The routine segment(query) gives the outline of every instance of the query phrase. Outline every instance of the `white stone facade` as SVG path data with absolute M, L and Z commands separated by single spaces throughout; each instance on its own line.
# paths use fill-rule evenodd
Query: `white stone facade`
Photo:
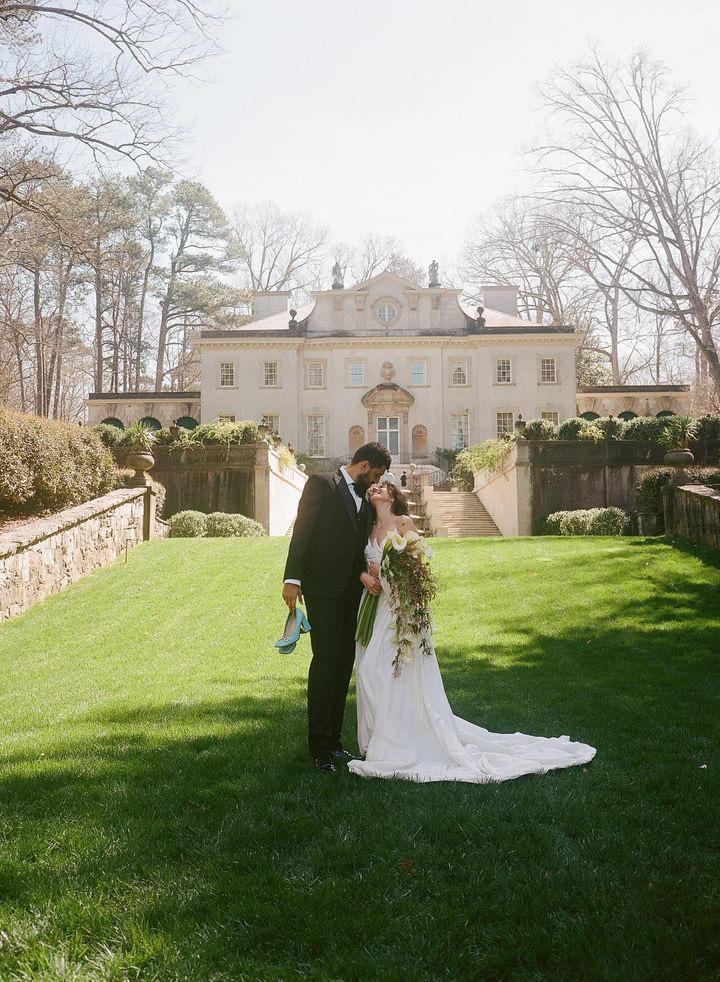
M 434 454 L 435 448 L 477 443 L 497 434 L 498 426 L 512 427 L 520 413 L 526 419 L 548 413 L 560 420 L 575 415 L 575 350 L 578 338 L 570 328 L 544 328 L 522 320 L 509 311 L 485 310 L 483 324 L 460 304 L 460 291 L 440 287 L 420 289 L 386 272 L 355 289 L 314 292 L 313 303 L 301 309 L 292 321 L 285 312 L 251 322 L 238 332 L 202 331 L 195 339 L 202 365 L 201 387 L 203 420 L 225 417 L 260 420 L 264 418 L 298 451 L 326 459 L 345 456 L 364 441 L 381 439 L 397 459 L 417 459 Z
M 437 286 L 421 288 L 386 272 L 356 287 L 314 292 L 311 302 L 296 312 L 288 311 L 289 293 L 257 293 L 254 318 L 241 329 L 229 331 L 202 330 L 192 338 L 201 360 L 201 391 L 94 394 L 87 400 L 89 424 L 115 417 L 123 426 L 140 419 L 154 419 L 166 427 L 176 418 L 184 425 L 223 418 L 264 420 L 299 452 L 326 459 L 344 458 L 365 441 L 381 439 L 399 464 L 433 458 L 436 447 L 453 449 L 497 436 L 499 429 L 512 429 L 517 419 L 544 416 L 556 422 L 585 413 L 642 415 L 689 410 L 688 386 L 575 387 L 575 352 L 581 336 L 570 327 L 546 327 L 517 317 L 517 289 L 505 286 L 485 287 L 483 316 L 462 304 L 461 291 Z

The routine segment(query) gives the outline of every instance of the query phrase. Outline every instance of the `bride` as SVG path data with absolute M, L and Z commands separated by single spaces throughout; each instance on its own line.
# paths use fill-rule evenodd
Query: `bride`
M 348 761 L 348 770 L 363 777 L 400 778 L 416 782 L 457 781 L 476 783 L 498 782 L 529 774 L 587 763 L 597 753 L 592 746 L 570 741 L 568 736 L 540 737 L 518 733 L 494 733 L 454 715 L 446 696 L 436 656 L 421 652 L 419 642 L 397 676 L 393 674 L 392 662 L 396 651 L 393 615 L 388 602 L 389 587 L 379 568 L 385 539 L 395 528 L 401 535 L 414 528 L 403 493 L 393 483 L 385 482 L 373 485 L 367 494 L 376 516 L 365 552 L 368 571 L 362 578 L 367 591 L 380 595 L 372 635 L 367 645 L 356 644 L 356 679 L 359 747 L 364 759 Z

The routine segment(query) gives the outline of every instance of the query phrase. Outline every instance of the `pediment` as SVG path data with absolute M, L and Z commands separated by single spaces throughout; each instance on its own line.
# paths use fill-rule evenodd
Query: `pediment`
M 388 271 L 384 271 L 357 285 L 351 288 L 351 292 L 365 292 L 372 288 L 381 286 L 386 292 L 391 293 L 399 289 L 404 292 L 408 290 L 414 292 L 422 289 L 422 287 L 392 273 Z
M 388 382 L 383 382 L 371 389 L 362 396 L 361 401 L 364 407 L 373 409 L 384 408 L 389 410 L 391 406 L 396 410 L 408 408 L 414 404 L 415 400 L 414 396 L 396 383 Z

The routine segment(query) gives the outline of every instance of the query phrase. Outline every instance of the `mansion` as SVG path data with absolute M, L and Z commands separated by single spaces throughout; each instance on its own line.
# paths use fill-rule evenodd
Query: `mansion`
M 427 288 L 421 288 L 386 271 L 351 289 L 345 289 L 336 270 L 333 289 L 313 292 L 309 304 L 290 311 L 288 292 L 256 293 L 253 320 L 235 330 L 202 330 L 192 338 L 201 362 L 200 392 L 92 393 L 87 401 L 89 424 L 106 421 L 124 426 L 138 419 L 167 427 L 174 419 L 187 426 L 219 419 L 253 419 L 266 424 L 299 452 L 323 459 L 341 459 L 369 440 L 380 440 L 399 464 L 431 458 L 438 447 L 457 449 L 512 430 L 519 418 L 544 417 L 557 423 L 574 416 L 671 414 L 688 410 L 690 393 L 686 385 L 576 387 L 575 352 L 581 337 L 571 326 L 549 327 L 518 317 L 516 288 L 486 286 L 483 291 L 484 306 L 471 309 L 462 302 L 462 291 L 441 286 L 433 263 Z

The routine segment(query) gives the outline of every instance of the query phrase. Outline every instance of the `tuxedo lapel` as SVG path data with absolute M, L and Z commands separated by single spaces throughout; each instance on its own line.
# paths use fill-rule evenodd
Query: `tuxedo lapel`
M 336 488 L 342 499 L 349 519 L 352 525 L 353 530 L 357 531 L 358 516 L 355 502 L 348 486 L 348 485 L 339 469 L 334 476 L 334 480 Z

